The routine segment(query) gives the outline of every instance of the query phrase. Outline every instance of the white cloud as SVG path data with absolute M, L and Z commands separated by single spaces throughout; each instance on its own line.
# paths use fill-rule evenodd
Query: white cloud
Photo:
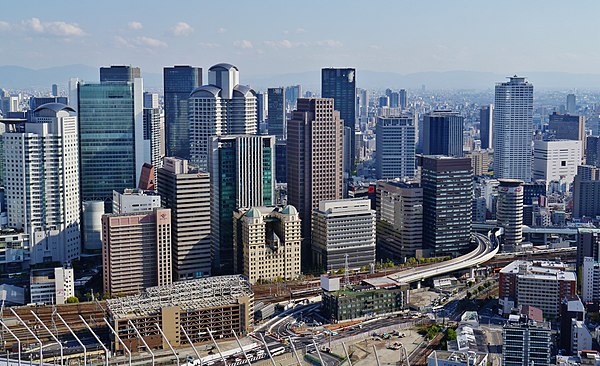
M 293 42 L 286 39 L 282 40 L 274 41 L 266 41 L 263 43 L 267 46 L 277 48 L 284 48 L 289 49 L 304 46 L 308 46 L 308 44 L 304 42 Z
M 119 36 L 114 37 L 115 45 L 120 48 L 130 48 L 134 47 L 132 43 L 127 40 L 123 37 Z
M 205 48 L 212 49 L 221 47 L 221 45 L 216 43 L 205 42 L 201 42 L 197 45 L 203 48 Z
M 176 36 L 186 36 L 191 34 L 194 30 L 192 26 L 191 27 L 188 23 L 182 22 L 178 22 L 172 29 L 172 33 Z
M 75 23 L 68 23 L 61 21 L 47 22 L 43 22 L 38 18 L 35 17 L 23 22 L 26 28 L 31 30 L 36 33 L 64 37 L 77 36 L 77 37 L 85 35 L 85 32 Z
M 157 39 L 143 36 L 136 38 L 136 42 L 138 45 L 145 46 L 153 48 L 162 48 L 167 47 L 167 43 Z
M 4 21 L 0 21 L 0 31 L 9 30 L 11 28 L 10 23 Z
M 221 27 L 217 29 L 217 33 L 222 34 L 226 32 L 228 30 L 225 28 Z
M 332 40 L 320 40 L 322 41 L 318 41 L 315 43 L 319 46 L 334 48 L 338 48 L 343 46 L 343 45 L 340 41 Z
M 132 30 L 141 30 L 143 27 L 142 23 L 137 21 L 133 21 L 128 23 L 128 28 Z
M 245 49 L 249 49 L 253 48 L 253 45 L 251 41 L 247 40 L 238 40 L 233 43 L 234 46 L 238 48 Z

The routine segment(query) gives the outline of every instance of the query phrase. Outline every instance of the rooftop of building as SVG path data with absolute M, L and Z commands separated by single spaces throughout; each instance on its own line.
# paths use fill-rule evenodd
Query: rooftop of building
M 127 189 L 114 190 L 112 191 L 121 194 L 119 195 L 134 196 L 159 196 L 159 195 L 156 191 L 139 189 L 140 188 L 125 188 Z
M 449 361 L 454 362 L 457 364 L 474 365 L 480 365 L 485 364 L 488 357 L 488 353 L 461 352 L 463 351 L 442 351 L 436 350 L 428 356 L 428 359 L 441 360 Z M 433 363 L 437 365 L 437 362 Z
M 517 327 L 524 328 L 522 327 L 544 329 L 550 331 L 550 323 L 546 322 L 541 322 L 530 319 L 527 315 L 523 314 L 518 315 L 510 314 L 508 319 L 504 326 L 505 327 Z
M 108 311 L 114 319 L 124 319 L 141 317 L 160 313 L 162 308 L 171 307 L 180 307 L 182 311 L 189 311 L 207 308 L 215 308 L 239 303 L 241 297 L 253 297 L 253 292 L 247 279 L 240 275 L 230 275 L 228 276 L 216 276 L 186 281 L 176 282 L 170 285 L 147 288 L 140 294 L 107 300 Z

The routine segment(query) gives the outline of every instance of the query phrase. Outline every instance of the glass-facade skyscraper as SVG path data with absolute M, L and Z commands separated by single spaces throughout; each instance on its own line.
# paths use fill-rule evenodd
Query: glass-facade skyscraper
M 274 135 L 279 140 L 283 140 L 287 139 L 287 125 L 285 105 L 285 95 L 284 88 L 281 87 L 277 88 L 269 88 L 267 101 L 268 105 L 268 131 L 270 135 Z
M 143 88 L 142 79 L 138 78 L 131 82 L 78 83 L 78 101 L 81 189 L 81 201 L 104 201 L 106 209 L 110 212 L 113 190 L 120 190 L 137 186 L 143 164 L 151 162 L 150 151 L 150 141 L 144 139 L 143 107 Z
M 443 155 L 457 157 L 463 156 L 463 117 L 459 116 L 457 112 L 445 111 L 435 111 L 425 115 L 423 121 L 423 154 L 428 155 Z
M 209 164 L 211 184 L 211 223 L 212 247 L 211 254 L 214 274 L 231 274 L 233 270 L 234 259 L 233 254 L 233 211 L 242 208 L 275 205 L 275 137 L 262 135 L 225 135 L 211 137 L 211 153 L 209 159 Z
M 415 176 L 415 145 L 416 141 L 414 117 L 410 116 L 386 117 L 379 116 L 377 120 L 376 131 L 376 173 L 377 179 L 412 178 Z
M 356 101 L 357 97 L 356 90 L 356 72 L 354 68 L 324 68 L 322 71 L 322 98 L 334 98 L 334 109 L 340 112 L 340 118 L 344 121 L 344 126 L 350 128 L 350 139 L 351 143 L 350 156 L 345 158 L 348 162 L 345 166 L 347 172 L 352 171 L 354 164 L 356 151 L 355 132 L 356 108 Z
M 164 81 L 164 98 L 165 120 L 166 144 L 166 152 L 167 156 L 174 156 L 189 160 L 189 146 L 188 99 L 191 92 L 202 85 L 202 68 L 187 66 L 175 66 L 173 67 L 165 67 L 163 71 Z

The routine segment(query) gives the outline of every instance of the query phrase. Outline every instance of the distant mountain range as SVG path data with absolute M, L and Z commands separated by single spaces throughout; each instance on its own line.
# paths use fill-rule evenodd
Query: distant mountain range
M 488 72 L 458 71 L 436 72 L 424 72 L 405 74 L 364 70 L 357 70 L 357 86 L 362 88 L 377 89 L 391 88 L 395 89 L 404 88 L 412 89 L 424 86 L 428 89 L 477 89 L 481 90 L 490 89 L 498 82 L 504 81 L 508 75 Z M 99 67 L 77 64 L 35 70 L 18 66 L 0 66 L 0 87 L 11 89 L 50 89 L 51 84 L 55 83 L 66 88 L 69 78 L 76 77 L 88 81 L 99 81 Z M 582 74 L 559 72 L 520 72 L 516 74 L 525 76 L 533 83 L 536 88 L 545 89 L 558 89 L 569 91 L 576 89 L 600 89 L 600 74 Z M 320 90 L 320 69 L 316 71 L 269 75 L 246 75 L 241 72 L 241 82 L 260 90 L 270 87 L 302 84 L 305 90 Z M 158 73 L 151 73 L 142 71 L 145 86 L 150 90 L 162 90 L 162 75 Z

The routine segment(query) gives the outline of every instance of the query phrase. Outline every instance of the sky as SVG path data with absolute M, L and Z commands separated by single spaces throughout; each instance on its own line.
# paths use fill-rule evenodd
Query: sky
M 600 12 L 600 1 L 508 0 L 496 1 L 472 0 L 356 1 L 352 0 L 254 1 L 231 0 L 223 1 L 105 0 L 99 1 L 63 0 L 45 1 L 6 1 L 0 8 L 0 65 L 17 65 L 34 69 L 75 64 L 102 66 L 113 64 L 132 64 L 152 73 L 160 73 L 163 66 L 181 64 L 208 67 L 221 61 L 238 65 L 241 74 L 257 76 L 303 72 L 328 67 L 353 67 L 366 70 L 404 73 L 459 70 L 493 72 L 510 74 L 513 70 L 599 73 L 600 53 L 597 16 Z

